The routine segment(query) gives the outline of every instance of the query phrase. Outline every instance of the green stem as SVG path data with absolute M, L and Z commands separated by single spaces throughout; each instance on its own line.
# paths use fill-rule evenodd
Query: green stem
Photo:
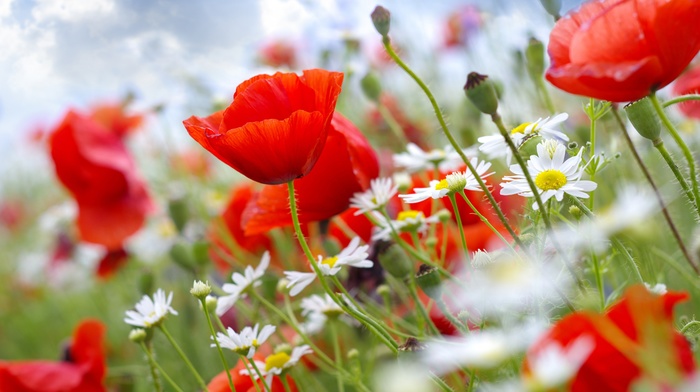
M 342 353 L 340 348 L 337 327 L 337 320 L 330 320 L 329 324 L 331 335 L 331 339 L 333 343 L 334 354 L 335 358 L 336 367 L 341 368 L 343 367 Z M 344 383 L 342 377 L 338 372 L 337 377 L 338 392 L 344 392 Z
M 164 324 L 160 324 L 159 327 L 169 342 L 177 352 L 178 354 L 192 373 L 200 385 L 205 391 L 209 392 L 207 385 L 202 378 L 180 347 L 168 331 Z
M 517 244 L 524 248 L 523 244 L 511 226 L 491 192 L 465 154 L 448 128 L 438 104 L 431 91 L 418 75 L 413 72 L 400 58 L 396 53 L 391 46 L 389 36 L 384 36 L 382 40 L 385 49 L 389 55 L 419 86 L 429 100 L 432 106 L 443 132 L 456 152 L 458 153 L 485 193 L 490 203 L 496 212 L 499 218 L 514 239 Z
M 438 385 L 443 392 L 454 392 L 454 391 L 443 379 L 436 375 L 431 372 L 430 377 L 433 382 Z
M 478 211 L 478 210 L 469 199 L 464 191 L 461 191 L 460 194 L 465 201 L 475 214 L 480 219 L 482 223 L 486 224 L 493 233 L 515 254 L 517 253 L 510 242 L 506 240 L 503 236 L 490 222 L 485 216 Z
M 470 332 L 467 326 L 458 319 L 452 313 L 448 308 L 445 302 L 441 299 L 435 302 L 438 307 L 448 320 L 462 333 L 466 334 Z
M 677 165 L 668 151 L 665 147 L 664 142 L 659 138 L 654 141 L 654 146 L 658 151 L 661 155 L 673 173 L 683 190 L 690 203 L 697 209 L 698 204 L 697 203 L 694 195 L 690 187 L 680 171 L 679 167 Z
M 691 151 L 678 132 L 666 114 L 658 100 L 655 92 L 650 95 L 650 99 L 663 123 L 685 156 L 688 166 L 692 187 L 692 191 L 699 219 L 700 217 L 700 189 L 698 183 L 695 160 Z
M 683 327 L 679 332 L 680 334 L 684 334 L 685 331 L 690 327 L 694 325 L 699 325 L 700 323 L 700 321 L 694 320 L 692 320 L 683 326 Z
M 693 261 L 683 241 L 677 228 L 672 219 L 660 192 L 653 179 L 648 169 L 644 163 L 627 131 L 626 127 L 619 114 L 617 108 L 613 107 L 612 112 L 632 153 L 635 160 L 642 171 L 647 181 L 653 190 L 664 217 L 674 237 L 686 260 L 697 274 L 700 274 L 700 271 Z
M 261 392 L 260 388 L 257 381 L 254 376 L 253 371 L 244 357 L 241 357 L 241 361 L 242 361 L 248 373 L 248 375 L 252 382 L 255 388 L 256 392 Z M 254 361 L 250 359 L 251 363 Z
M 601 312 L 605 310 L 605 298 L 603 282 L 598 258 L 593 249 L 591 249 L 591 258 L 592 260 L 594 273 L 596 281 L 596 285 L 598 290 L 600 303 L 600 310 Z
M 465 255 L 467 262 L 470 262 L 471 260 L 469 249 L 468 249 L 465 236 L 460 214 L 459 209 L 456 203 L 456 199 L 454 193 L 450 193 L 447 198 L 449 198 L 454 211 L 457 222 L 457 224 L 459 231 L 462 245 Z
M 257 366 L 257 365 L 253 359 L 249 359 L 250 364 L 254 370 L 258 377 L 262 382 L 264 388 L 266 392 L 271 392 L 270 385 L 268 385 L 268 384 Z
M 380 102 L 377 102 L 377 109 L 380 114 L 387 124 L 392 133 L 395 137 L 401 144 L 406 145 L 408 141 L 400 125 L 396 120 L 387 107 Z
M 206 316 L 207 322 L 218 352 L 226 374 L 229 382 L 229 386 L 232 392 L 236 392 L 236 389 L 233 383 L 231 374 L 230 373 L 230 368 L 224 355 L 223 351 L 217 338 L 216 334 L 206 302 L 206 298 L 200 298 L 203 310 Z
M 291 390 L 288 383 L 286 375 L 282 377 L 280 377 L 281 383 L 282 381 L 283 387 L 285 392 L 291 392 Z
M 590 98 L 589 104 L 590 116 L 590 127 L 591 159 L 594 159 L 595 155 L 596 137 L 596 120 L 597 120 L 595 111 L 594 100 L 593 98 Z M 594 210 L 595 189 L 589 192 L 590 197 L 589 200 L 589 208 Z M 592 171 L 590 180 L 595 182 L 595 171 Z
M 157 369 L 171 386 L 178 392 L 182 392 L 178 385 L 169 377 L 156 361 L 149 348 L 144 344 L 146 343 L 141 342 L 140 345 L 143 350 L 147 356 L 149 361 L 149 366 L 151 369 L 151 374 L 153 379 L 154 387 L 156 391 L 162 391 L 162 386 L 159 380 L 158 374 L 156 370 Z
M 687 101 L 694 100 L 700 100 L 700 94 L 688 94 L 671 99 L 663 103 L 663 107 L 665 108 L 675 104 Z
M 535 83 L 537 87 L 540 91 L 546 107 L 550 114 L 552 115 L 556 113 L 554 105 L 548 90 L 544 82 L 544 78 L 540 75 L 540 76 L 535 78 Z

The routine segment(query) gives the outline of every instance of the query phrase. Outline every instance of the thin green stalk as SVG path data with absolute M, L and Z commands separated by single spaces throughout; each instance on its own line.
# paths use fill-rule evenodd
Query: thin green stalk
M 455 195 L 452 193 L 448 195 L 448 199 L 449 198 L 454 211 L 457 222 L 458 230 L 459 228 L 460 237 L 465 256 L 468 263 L 471 261 L 471 258 L 469 250 L 467 246 L 466 240 L 460 214 L 459 209 L 456 203 Z
M 590 132 L 591 154 L 591 159 L 595 158 L 596 134 L 596 122 L 597 118 L 595 116 L 594 98 L 590 98 L 589 104 L 590 114 Z M 595 190 L 589 191 L 589 207 L 592 211 L 594 208 Z M 595 181 L 595 171 L 593 171 L 590 177 L 590 181 Z
M 603 282 L 598 258 L 593 249 L 591 249 L 591 258 L 593 265 L 593 269 L 596 281 L 596 284 L 598 291 L 600 303 L 600 310 L 603 311 L 605 310 L 605 296 Z
M 330 330 L 331 334 L 331 341 L 332 339 L 336 366 L 339 368 L 343 367 L 342 353 L 340 348 L 337 327 L 337 320 L 330 320 L 329 325 Z M 337 372 L 337 380 L 338 392 L 344 392 L 344 383 L 341 375 Z
M 700 218 L 700 189 L 698 183 L 697 172 L 695 160 L 691 151 L 678 132 L 666 114 L 657 97 L 654 91 L 649 97 L 662 122 L 668 130 L 672 137 L 683 153 L 688 164 L 689 174 L 692 186 L 692 191 L 699 218 Z
M 693 261 L 681 237 L 678 229 L 674 223 L 659 190 L 654 181 L 648 169 L 644 163 L 628 133 L 626 127 L 619 114 L 617 108 L 613 107 L 612 111 L 618 125 L 622 132 L 623 136 L 627 143 L 632 153 L 635 160 L 642 171 L 647 181 L 653 190 L 664 217 L 674 237 L 686 260 L 697 274 L 700 274 L 700 271 Z
M 448 308 L 445 302 L 441 299 L 436 301 L 437 306 L 449 321 L 461 332 L 465 334 L 470 332 L 468 328 L 458 319 L 452 313 Z
M 544 82 L 544 78 L 541 76 L 535 78 L 535 82 L 536 86 L 540 91 L 546 107 L 550 114 L 555 114 L 556 110 L 548 90 Z
M 387 124 L 390 130 L 395 137 L 401 144 L 406 145 L 408 141 L 400 125 L 396 120 L 387 107 L 380 102 L 377 102 L 377 109 L 380 114 Z
M 694 195 L 690 187 L 681 173 L 679 168 L 668 151 L 665 147 L 664 143 L 660 138 L 654 141 L 654 146 L 658 151 L 661 155 L 673 173 L 677 180 L 681 186 L 686 196 L 692 205 L 696 208 L 696 212 L 700 215 L 700 210 L 698 210 L 698 205 Z
M 443 392 L 454 392 L 454 391 L 443 379 L 436 375 L 431 372 L 430 377 L 433 382 L 438 385 Z
M 490 222 L 483 214 L 482 215 L 469 199 L 464 191 L 461 191 L 460 194 L 465 201 L 475 214 L 480 219 L 482 223 L 486 224 L 493 233 L 515 254 L 517 253 L 510 242 L 506 240 L 503 236 Z
M 256 392 L 261 392 L 260 388 L 256 379 L 255 378 L 254 374 L 245 358 L 241 357 L 241 361 L 242 361 L 245 367 L 249 377 L 251 380 L 255 388 Z M 251 364 L 252 362 L 254 360 L 251 360 Z
M 662 259 L 688 281 L 692 285 L 694 286 L 696 290 L 700 291 L 700 282 L 698 282 L 698 277 L 691 274 L 679 264 L 675 258 L 668 255 L 664 252 L 656 248 L 652 248 L 651 251 L 653 254 Z
M 140 345 L 143 350 L 146 354 L 148 358 L 149 362 L 149 367 L 151 367 L 151 374 L 153 378 L 154 387 L 156 391 L 162 391 L 162 386 L 159 380 L 158 374 L 155 369 L 157 369 L 171 386 L 178 392 L 183 392 L 182 390 L 168 375 L 160 366 L 156 361 L 148 347 L 141 341 Z
M 211 335 L 214 341 L 227 377 L 228 378 L 229 386 L 232 392 L 236 392 L 236 389 L 232 380 L 232 377 L 230 373 L 230 368 L 224 355 L 223 351 L 217 338 L 216 334 L 206 302 L 206 298 L 200 298 L 200 301 L 207 320 L 207 323 L 210 329 Z
M 419 86 L 429 100 L 432 106 L 443 132 L 454 149 L 458 153 L 485 193 L 490 203 L 496 212 L 500 220 L 504 225 L 519 246 L 524 248 L 523 244 L 511 226 L 489 189 L 479 175 L 475 168 L 465 154 L 448 128 L 438 104 L 431 91 L 418 75 L 413 72 L 401 59 L 396 53 L 391 46 L 389 36 L 384 36 L 382 40 L 385 49 L 389 55 Z
M 288 383 L 286 375 L 282 377 L 280 377 L 280 378 L 283 385 L 284 391 L 287 392 L 291 392 L 291 390 Z
M 663 107 L 665 108 L 675 104 L 692 100 L 700 100 L 700 94 L 688 94 L 671 99 L 663 103 Z
M 252 367 L 260 380 L 262 381 L 263 385 L 264 388 L 266 392 L 271 392 L 270 386 L 265 379 L 259 369 L 257 365 L 253 359 L 249 359 L 249 362 Z
M 189 369 L 192 373 L 200 385 L 205 391 L 209 392 L 207 385 L 180 347 L 170 334 L 164 324 L 160 324 L 158 328 L 162 331 L 166 338 L 173 347 Z

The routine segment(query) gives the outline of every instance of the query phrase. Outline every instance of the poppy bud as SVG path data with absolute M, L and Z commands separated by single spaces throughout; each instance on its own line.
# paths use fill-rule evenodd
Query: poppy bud
M 640 135 L 648 139 L 653 141 L 659 138 L 661 130 L 661 122 L 656 112 L 650 99 L 645 97 L 645 98 L 627 104 L 624 108 L 631 123 Z
M 442 281 L 437 268 L 422 264 L 419 269 L 418 273 L 416 275 L 416 281 L 418 285 L 426 295 L 435 300 L 440 300 L 442 289 L 441 285 Z
M 360 80 L 361 87 L 363 92 L 368 99 L 378 104 L 381 94 L 382 90 L 381 83 L 379 79 L 375 73 L 370 71 Z
M 549 14 L 558 19 L 560 16 L 560 12 L 562 4 L 562 0 L 540 0 L 540 2 L 544 8 Z
M 189 271 L 193 271 L 195 263 L 190 252 L 190 249 L 184 244 L 179 242 L 174 244 L 171 248 L 169 252 L 170 257 L 174 262 L 184 269 Z
M 379 254 L 378 258 L 382 267 L 393 276 L 399 279 L 405 279 L 413 270 L 413 265 L 405 251 L 397 244 L 392 244 Z
M 178 231 L 181 234 L 187 222 L 189 217 L 189 213 L 186 199 L 183 197 L 174 197 L 169 200 L 168 205 L 168 212 L 171 219 Z
M 578 206 L 573 205 L 569 207 L 569 212 L 576 220 L 580 220 L 583 215 L 582 211 L 581 210 Z
M 544 73 L 545 68 L 544 59 L 545 50 L 542 42 L 533 37 L 529 41 L 528 45 L 525 51 L 525 57 L 527 61 L 527 69 L 531 77 L 534 79 L 540 78 Z
M 497 92 L 493 84 L 488 80 L 488 76 L 479 74 L 475 72 L 468 73 L 467 81 L 464 87 L 465 92 L 467 97 L 481 112 L 489 115 L 493 115 L 497 114 L 498 104 Z
M 371 14 L 371 18 L 376 30 L 383 36 L 381 37 L 387 37 L 389 32 L 391 16 L 389 11 L 385 8 L 381 6 L 376 6 Z
M 151 271 L 147 271 L 139 277 L 138 285 L 140 293 L 146 295 L 154 292 L 154 276 Z

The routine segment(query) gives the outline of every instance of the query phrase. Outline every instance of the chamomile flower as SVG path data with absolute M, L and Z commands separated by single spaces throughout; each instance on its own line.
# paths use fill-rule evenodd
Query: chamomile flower
M 318 255 L 318 266 L 323 276 L 332 276 L 336 274 L 341 270 L 343 266 L 350 266 L 358 268 L 372 268 L 373 262 L 367 259 L 369 255 L 368 253 L 369 245 L 359 246 L 360 241 L 359 237 L 355 237 L 338 255 L 331 257 L 323 258 L 323 256 Z M 294 296 L 298 294 L 316 278 L 316 274 L 312 272 L 284 271 L 285 276 L 289 281 L 286 288 L 290 289 L 290 296 Z
M 392 227 L 397 233 L 408 232 L 413 232 L 422 233 L 426 232 L 430 224 L 439 222 L 439 218 L 436 214 L 426 218 L 423 212 L 415 210 L 406 210 L 399 213 L 396 220 L 387 221 L 384 217 L 377 215 L 375 217 L 378 222 L 378 227 L 375 227 L 375 232 L 373 233 L 372 240 L 387 240 L 391 237 Z
M 226 333 L 218 332 L 216 338 L 210 337 L 216 339 L 221 347 L 229 349 L 240 355 L 244 355 L 248 358 L 252 358 L 257 348 L 265 342 L 275 331 L 276 327 L 272 325 L 265 325 L 260 331 L 258 323 L 252 328 L 248 326 L 242 329 L 240 333 L 236 333 L 232 328 L 228 327 Z M 216 344 L 211 344 L 211 347 L 216 347 Z
M 527 163 L 529 172 L 541 196 L 542 202 L 546 202 L 553 197 L 558 201 L 562 200 L 565 193 L 580 198 L 589 198 L 588 194 L 584 193 L 595 190 L 598 185 L 594 182 L 580 179 L 584 171 L 580 166 L 582 160 L 581 156 L 582 150 L 577 155 L 565 160 L 566 149 L 562 144 L 546 143 L 537 144 L 538 155 L 531 156 Z M 511 165 L 510 170 L 516 175 L 503 177 L 506 182 L 501 183 L 501 195 L 517 195 L 528 197 L 534 196 L 523 173 L 522 168 L 518 165 Z M 538 204 L 534 203 L 533 208 L 538 209 Z
M 431 170 L 436 167 L 441 171 L 452 171 L 458 169 L 463 163 L 462 159 L 458 153 L 449 145 L 442 149 L 435 149 L 427 152 L 423 150 L 418 146 L 410 142 L 407 146 L 407 151 L 403 153 L 394 154 L 394 162 L 395 166 L 402 168 L 411 173 L 427 170 Z M 467 155 L 473 155 L 474 152 L 467 149 L 462 151 Z
M 645 286 L 649 292 L 659 295 L 663 295 L 667 293 L 667 287 L 666 285 L 662 283 L 658 283 L 652 286 L 652 285 L 648 283 L 644 283 Z
M 126 318 L 123 320 L 128 324 L 139 327 L 148 328 L 159 325 L 169 313 L 175 315 L 179 314 L 171 306 L 173 294 L 171 291 L 167 297 L 162 289 L 158 289 L 154 294 L 152 299 L 148 296 L 144 295 L 142 299 L 135 305 L 135 311 L 131 310 L 126 311 Z
M 313 353 L 313 352 L 307 344 L 293 348 L 290 355 L 284 351 L 283 351 L 270 355 L 266 358 L 264 363 L 259 361 L 255 362 L 265 380 L 268 385 L 271 385 L 273 376 L 282 376 L 285 372 L 298 363 L 302 356 Z M 247 369 L 242 369 L 240 372 L 241 375 L 249 375 Z M 253 372 L 253 377 L 258 380 L 259 377 L 257 372 Z
M 328 319 L 337 317 L 344 313 L 341 307 L 333 301 L 333 300 L 327 293 L 323 296 L 315 295 L 302 299 L 301 304 L 302 311 L 301 314 L 306 317 L 306 321 L 303 323 L 302 328 L 306 334 L 314 334 L 320 332 Z
M 441 198 L 449 194 L 453 194 L 464 190 L 481 191 L 479 184 L 474 175 L 468 170 L 464 172 L 454 172 L 448 175 L 443 180 L 431 180 L 428 187 L 414 188 L 414 193 L 399 195 L 406 203 L 417 203 L 428 199 L 429 198 L 436 199 Z M 476 158 L 472 158 L 470 163 L 474 166 L 477 173 L 483 180 L 494 173 L 486 173 L 492 164 L 484 161 L 479 162 Z
M 396 193 L 398 189 L 398 185 L 394 183 L 391 178 L 376 178 L 371 181 L 369 189 L 363 192 L 356 192 L 350 200 L 350 206 L 358 209 L 355 213 L 355 215 L 360 215 L 370 211 L 378 210 L 385 206 Z
M 525 141 L 535 136 L 540 136 L 545 139 L 551 139 L 560 140 L 566 142 L 569 140 L 568 136 L 554 128 L 556 126 L 565 121 L 568 117 L 568 113 L 560 113 L 551 118 L 549 117 L 543 119 L 541 118 L 534 122 L 530 123 L 524 123 L 511 130 L 511 138 L 516 147 L 520 147 Z M 512 159 L 512 153 L 504 137 L 501 134 L 481 137 L 477 139 L 482 144 L 479 148 L 480 151 L 485 153 L 490 158 L 506 157 L 509 166 Z
M 261 283 L 260 279 L 264 274 L 270 263 L 270 254 L 266 251 L 262 257 L 259 265 L 255 269 L 251 266 L 246 267 L 243 274 L 237 272 L 232 274 L 232 279 L 233 283 L 227 283 L 222 286 L 222 290 L 230 295 L 223 296 L 219 297 L 216 310 L 216 314 L 220 316 L 230 309 L 240 297 L 244 297 L 250 288 L 259 286 Z
M 576 375 L 581 367 L 593 350 L 595 346 L 595 342 L 593 338 L 589 336 L 581 336 L 571 343 L 566 347 L 562 347 L 559 343 L 555 341 L 542 348 L 535 353 L 528 355 L 529 372 L 523 376 L 523 383 L 528 391 L 544 391 L 555 390 L 564 386 L 570 379 Z

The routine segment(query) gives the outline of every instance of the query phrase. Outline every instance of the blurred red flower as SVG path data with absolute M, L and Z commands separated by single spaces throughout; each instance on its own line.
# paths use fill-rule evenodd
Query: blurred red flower
M 700 94 L 700 63 L 687 71 L 678 78 L 674 84 L 673 89 L 673 94 L 677 96 L 689 94 Z M 690 101 L 679 104 L 679 108 L 686 116 L 698 119 L 700 119 L 700 101 Z
M 297 63 L 296 48 L 289 42 L 282 40 L 275 40 L 277 41 L 272 41 L 265 44 L 261 47 L 258 54 L 258 58 L 261 64 L 273 67 L 280 68 L 278 67 L 296 68 Z
M 478 32 L 483 22 L 481 14 L 476 6 L 470 4 L 462 6 L 450 13 L 444 23 L 443 29 L 444 41 L 443 45 L 448 48 L 451 47 L 467 47 L 472 35 Z
M 616 102 L 637 100 L 672 82 L 690 62 L 700 49 L 700 2 L 689 0 L 605 0 L 588 2 L 558 21 L 551 32 L 548 50 L 552 64 L 545 75 L 554 86 L 570 93 Z
M 691 374 L 696 369 L 689 342 L 674 329 L 672 313 L 674 305 L 689 298 L 686 293 L 672 292 L 662 295 L 651 294 L 643 285 L 636 285 L 627 289 L 622 299 L 610 308 L 605 315 L 586 312 L 577 312 L 569 315 L 561 320 L 528 350 L 528 356 L 535 355 L 554 341 L 565 347 L 580 337 L 588 336 L 594 339 L 595 347 L 574 378 L 570 388 L 572 392 L 596 391 L 623 392 L 628 391 L 635 380 L 642 374 L 661 376 L 671 379 L 675 376 Z M 524 371 L 528 372 L 527 362 Z
M 144 222 L 146 215 L 152 210 L 152 202 L 147 192 L 146 184 L 137 171 L 135 164 L 120 135 L 106 128 L 92 118 L 70 110 L 60 124 L 50 135 L 49 146 L 58 179 L 65 186 L 75 199 L 78 205 L 77 227 L 82 240 L 102 245 L 111 250 L 119 250 L 125 239 L 140 229 Z
M 233 384 L 237 392 L 253 392 L 257 389 L 248 375 L 241 375 L 240 371 L 246 369 L 243 362 L 239 361 L 235 367 L 230 369 L 230 372 Z M 222 371 L 211 380 L 207 387 L 210 392 L 231 392 L 226 372 Z M 284 392 L 285 390 L 281 380 L 278 376 L 274 376 L 271 387 L 271 392 Z M 287 375 L 287 380 L 291 391 L 296 392 L 297 388 L 291 376 Z M 256 354 L 253 360 L 262 361 L 266 360 L 264 355 Z M 258 380 L 258 385 L 260 390 L 264 390 L 262 380 Z
M 125 106 L 130 102 L 126 101 L 125 103 L 115 104 L 104 103 L 93 106 L 91 110 L 91 115 L 92 119 L 121 138 L 125 137 L 133 131 L 139 128 L 143 123 L 144 117 L 140 114 L 136 114 L 128 115 L 125 110 Z
M 15 392 L 95 392 L 106 391 L 103 382 L 106 370 L 103 343 L 105 332 L 105 327 L 100 321 L 87 319 L 81 322 L 75 329 L 72 342 L 66 353 L 66 358 L 60 362 L 55 362 L 43 360 L 7 362 L 0 361 L 0 391 Z
M 295 181 L 300 223 L 304 223 L 325 220 L 343 212 L 349 207 L 349 201 L 353 194 L 367 189 L 371 180 L 379 175 L 379 168 L 376 154 L 362 133 L 348 120 L 338 113 L 333 116 L 332 125 L 329 130 L 327 141 L 316 166 L 307 176 Z M 261 233 L 275 227 L 292 225 L 292 219 L 289 210 L 288 191 L 286 186 L 265 186 L 248 204 L 243 215 L 244 232 L 248 235 Z
M 237 87 L 231 105 L 224 110 L 203 118 L 193 116 L 183 122 L 191 137 L 219 159 L 252 180 L 265 184 L 282 184 L 307 175 L 315 165 L 325 144 L 330 122 L 341 88 L 344 74 L 317 69 L 303 71 L 302 77 L 292 73 L 277 73 L 273 75 L 259 75 L 244 82 Z

